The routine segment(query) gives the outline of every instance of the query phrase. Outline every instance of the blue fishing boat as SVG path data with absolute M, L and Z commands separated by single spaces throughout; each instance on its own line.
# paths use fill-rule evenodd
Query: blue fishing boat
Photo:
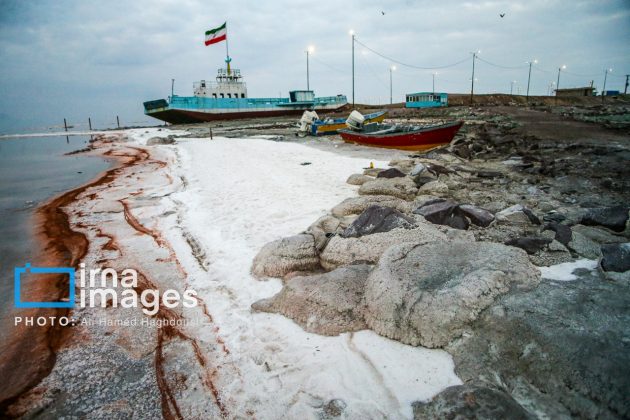
M 342 107 L 348 103 L 345 95 L 341 95 L 325 97 L 315 97 L 313 90 L 299 90 L 291 91 L 288 98 L 250 98 L 247 94 L 247 87 L 239 69 L 231 69 L 229 58 L 225 60 L 228 67 L 219 69 L 215 82 L 202 80 L 193 84 L 193 96 L 183 96 L 173 95 L 168 98 L 144 102 L 145 114 L 163 121 L 174 124 L 183 123 L 194 123 L 206 121 L 301 114 L 304 110 L 333 111 Z

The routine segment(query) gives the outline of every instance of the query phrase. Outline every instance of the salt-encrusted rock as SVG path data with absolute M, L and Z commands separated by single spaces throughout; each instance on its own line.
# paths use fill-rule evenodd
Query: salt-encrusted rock
M 395 229 L 388 232 L 381 233 L 377 233 L 357 238 L 343 238 L 339 236 L 335 236 L 331 238 L 326 247 L 320 254 L 320 261 L 322 266 L 327 270 L 331 270 L 340 266 L 347 265 L 354 263 L 368 263 L 373 264 L 377 262 L 385 250 L 391 246 L 405 242 L 425 243 L 437 240 L 447 240 L 447 234 L 442 232 L 436 227 L 429 224 L 423 223 L 412 229 Z
M 365 196 L 352 197 L 345 200 L 334 207 L 331 211 L 332 214 L 337 217 L 341 217 L 355 214 L 359 214 L 372 205 L 378 205 L 393 208 L 404 213 L 409 213 L 412 208 L 412 203 L 399 198 L 394 197 L 387 195 L 363 195 Z
M 362 264 L 342 267 L 330 272 L 312 276 L 296 277 L 287 282 L 281 291 L 271 298 L 260 300 L 251 305 L 254 310 L 281 314 L 293 320 L 307 331 L 323 335 L 337 335 L 344 332 L 355 331 L 367 328 L 361 314 L 361 304 L 365 282 L 372 266 Z
M 581 224 L 586 225 L 600 225 L 617 232 L 621 232 L 625 230 L 629 215 L 629 208 L 624 206 L 615 206 L 613 207 L 606 207 L 589 209 L 581 218 Z
M 623 272 L 630 270 L 630 243 L 618 243 L 616 244 L 605 244 L 601 246 L 602 257 L 601 266 L 604 271 Z
M 366 182 L 373 180 L 373 177 L 361 174 L 353 174 L 349 176 L 349 178 L 345 182 L 351 185 L 361 185 L 365 183 Z
M 406 200 L 410 200 L 414 198 L 418 190 L 414 182 L 408 177 L 403 177 L 401 178 L 394 178 L 388 179 L 379 178 L 369 182 L 364 183 L 359 190 L 359 195 L 388 195 Z
M 440 195 L 444 194 L 448 192 L 448 186 L 444 183 L 440 181 L 434 180 L 436 181 L 431 181 L 424 184 L 420 187 L 418 192 L 422 194 L 433 195 Z
M 406 243 L 390 247 L 381 257 L 378 264 L 371 272 L 366 283 L 365 302 L 365 320 L 369 327 L 381 335 L 412 345 L 420 345 L 432 348 L 444 346 L 462 334 L 484 309 L 490 305 L 500 296 L 512 290 L 527 290 L 535 287 L 540 281 L 540 271 L 530 263 L 526 253 L 519 249 L 495 243 L 481 242 L 474 243 L 436 241 L 420 244 Z
M 394 160 L 390 161 L 388 165 L 391 167 L 394 167 L 398 169 L 403 172 L 408 172 L 412 170 L 416 164 L 414 160 L 410 159 L 401 159 L 399 160 Z
M 314 238 L 316 250 L 317 249 L 321 251 L 326 245 L 330 237 L 343 231 L 341 227 L 342 221 L 335 217 L 326 215 L 320 218 L 307 229 L 307 233 L 311 234 Z
M 571 241 L 567 244 L 567 248 L 572 251 L 583 257 L 591 259 L 596 259 L 601 256 L 601 252 L 599 244 L 593 241 L 586 236 L 577 231 L 572 233 Z
M 173 136 L 170 136 L 166 137 L 153 137 L 147 140 L 146 145 L 159 145 L 174 144 L 175 140 Z
M 578 224 L 571 227 L 572 231 L 580 233 L 585 236 L 591 240 L 600 244 L 609 243 L 619 243 L 626 242 L 628 238 L 610 233 L 608 230 L 594 226 L 587 226 Z
M 411 176 L 414 177 L 418 175 L 419 175 L 426 170 L 426 166 L 424 164 L 420 163 L 417 163 L 413 168 L 410 173 Z
M 527 225 L 532 224 L 541 224 L 540 220 L 534 215 L 532 211 L 525 207 L 520 204 L 518 204 L 507 208 L 499 212 L 495 215 L 497 221 L 515 224 L 523 224 Z
M 466 419 L 489 420 L 501 419 L 510 420 L 524 420 L 537 418 L 523 408 L 518 402 L 507 393 L 491 386 L 467 384 L 450 387 L 439 393 L 430 402 L 413 402 L 414 420 L 437 419 Z
M 478 226 L 485 227 L 489 226 L 495 219 L 495 217 L 492 213 L 485 209 L 468 204 L 463 204 L 458 207 L 466 218 L 470 219 L 470 222 Z
M 578 418 L 609 419 L 630 417 L 630 401 L 627 397 L 630 386 L 630 353 L 627 346 L 630 333 L 630 281 L 606 281 L 599 271 L 576 270 L 578 280 L 561 282 L 543 281 L 533 290 L 511 292 L 503 296 L 481 313 L 465 336 L 452 342 L 446 349 L 454 358 L 456 375 L 465 383 L 489 382 L 511 394 L 523 407 L 540 418 L 563 419 Z M 624 274 L 605 271 L 606 276 Z
M 511 239 L 505 242 L 506 245 L 520 248 L 524 250 L 529 254 L 534 254 L 541 250 L 546 246 L 550 244 L 554 239 L 544 237 L 532 236 L 522 237 Z
M 366 209 L 341 235 L 344 238 L 359 237 L 376 233 L 387 232 L 397 228 L 410 229 L 416 226 L 415 220 L 392 208 L 373 205 Z
M 380 178 L 397 178 L 404 177 L 407 175 L 404 173 L 396 168 L 391 168 L 386 170 L 385 170 L 378 173 L 376 177 L 377 179 Z
M 252 273 L 258 277 L 281 277 L 293 271 L 307 271 L 319 268 L 319 260 L 313 235 L 309 234 L 300 234 L 271 242 L 265 245 L 254 258 L 252 268 Z

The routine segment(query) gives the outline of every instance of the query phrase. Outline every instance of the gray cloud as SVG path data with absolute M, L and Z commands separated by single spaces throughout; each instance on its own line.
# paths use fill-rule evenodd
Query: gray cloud
M 554 0 L 504 1 L 372 1 L 314 2 L 282 0 L 265 2 L 237 0 L 226 2 L 156 0 L 95 2 L 45 0 L 30 2 L 4 0 L 0 7 L 0 60 L 4 69 L 0 84 L 1 131 L 16 129 L 18 125 L 41 126 L 56 124 L 65 117 L 73 121 L 85 121 L 89 115 L 103 124 L 113 122 L 118 114 L 124 122 L 150 121 L 142 115 L 142 101 L 169 96 L 171 78 L 175 78 L 177 94 L 191 95 L 193 80 L 212 79 L 225 56 L 225 45 L 203 46 L 204 31 L 227 20 L 232 63 L 244 72 L 251 96 L 276 96 L 305 86 L 305 49 L 309 44 L 317 47 L 311 61 L 311 85 L 318 95 L 351 94 L 349 29 L 355 29 L 359 40 L 369 47 L 402 62 L 423 66 L 438 66 L 466 59 L 473 50 L 482 49 L 480 57 L 491 63 L 519 69 L 503 69 L 478 60 L 476 71 L 476 92 L 507 92 L 513 79 L 523 94 L 528 77 L 525 61 L 536 58 L 539 62 L 532 74 L 531 94 L 547 94 L 549 84 L 556 79 L 558 65 L 568 65 L 560 84 L 564 86 L 586 85 L 592 80 L 601 89 L 604 67 L 614 68 L 606 87 L 623 90 L 623 75 L 630 72 L 630 2 L 621 0 L 564 1 Z M 357 45 L 356 71 L 357 102 L 386 102 L 389 98 L 389 67 L 392 63 Z M 394 76 L 394 97 L 400 102 L 405 92 L 431 90 L 432 71 L 397 66 Z M 437 70 L 436 89 L 457 92 L 469 91 L 471 60 L 457 66 Z

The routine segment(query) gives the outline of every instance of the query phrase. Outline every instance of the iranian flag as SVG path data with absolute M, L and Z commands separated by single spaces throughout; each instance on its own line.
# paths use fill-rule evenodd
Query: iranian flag
M 219 27 L 206 31 L 205 36 L 205 44 L 206 46 L 217 43 L 223 41 L 227 39 L 227 34 L 226 23 L 225 23 Z

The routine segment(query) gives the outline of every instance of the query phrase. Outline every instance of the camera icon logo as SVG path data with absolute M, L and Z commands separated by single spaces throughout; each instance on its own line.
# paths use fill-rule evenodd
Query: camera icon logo
M 14 267 L 14 303 L 16 308 L 73 308 L 75 300 L 75 272 L 73 268 L 69 267 L 31 267 L 30 263 L 26 263 L 24 267 Z M 27 273 L 38 274 L 67 274 L 69 277 L 69 300 L 66 302 L 57 301 L 47 302 L 21 301 L 21 276 Z

